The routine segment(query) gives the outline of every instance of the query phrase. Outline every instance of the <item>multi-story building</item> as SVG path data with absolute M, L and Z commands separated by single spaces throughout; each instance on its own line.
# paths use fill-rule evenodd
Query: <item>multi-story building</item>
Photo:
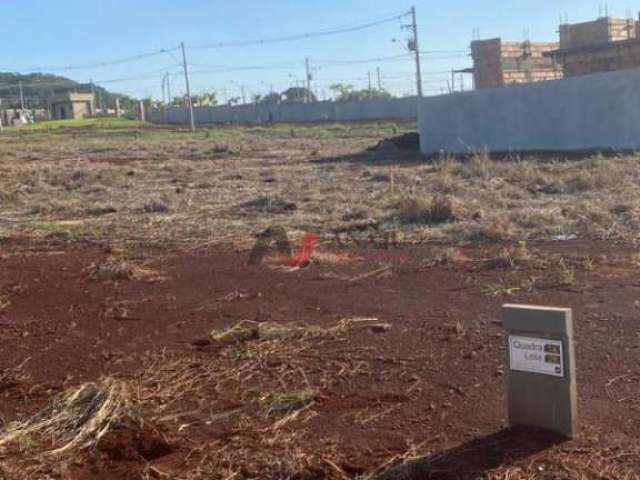
M 557 49 L 559 44 L 526 41 L 522 42 L 506 42 L 499 38 L 473 41 L 471 45 L 472 56 L 474 65 L 473 70 L 475 88 L 480 89 L 498 87 L 511 84 L 535 82 L 562 78 L 562 71 L 556 64 L 553 58 L 545 57 L 544 53 Z
M 608 17 L 604 17 L 594 21 L 575 24 L 565 24 L 560 26 L 560 41 L 559 48 L 544 54 L 546 58 L 552 59 L 562 67 L 563 75 L 569 77 L 601 72 L 635 68 L 640 68 L 640 22 L 633 19 L 619 19 Z

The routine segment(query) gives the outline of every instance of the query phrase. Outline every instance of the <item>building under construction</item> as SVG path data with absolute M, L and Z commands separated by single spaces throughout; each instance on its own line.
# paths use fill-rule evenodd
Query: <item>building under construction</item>
M 545 57 L 552 60 L 562 67 L 563 75 L 569 77 L 594 73 L 635 68 L 640 68 L 640 22 L 633 19 L 619 19 L 608 17 L 604 17 L 594 21 L 575 24 L 565 24 L 560 26 L 560 41 L 559 48 L 545 53 Z
M 472 56 L 474 65 L 473 70 L 475 89 L 481 89 L 499 87 L 511 84 L 525 83 L 557 79 L 562 78 L 562 71 L 552 58 L 544 56 L 545 53 L 558 49 L 558 43 L 546 43 L 525 41 L 521 42 L 506 42 L 499 38 L 473 41 L 471 45 Z
M 75 119 L 79 119 L 95 115 L 95 97 L 94 93 L 66 92 L 52 96 L 49 100 L 50 110 L 52 119 L 56 120 Z

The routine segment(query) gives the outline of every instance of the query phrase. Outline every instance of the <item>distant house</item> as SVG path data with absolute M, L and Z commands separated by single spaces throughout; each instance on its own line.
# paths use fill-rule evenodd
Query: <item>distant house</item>
M 49 100 L 51 115 L 52 120 L 79 119 L 95 115 L 95 95 L 91 93 L 68 92 L 52 96 Z

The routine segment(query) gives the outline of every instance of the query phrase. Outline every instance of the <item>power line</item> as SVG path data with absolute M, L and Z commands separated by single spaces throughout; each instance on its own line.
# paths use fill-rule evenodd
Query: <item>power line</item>
M 307 39 L 347 33 L 359 31 L 372 28 L 399 20 L 410 14 L 407 11 L 406 13 L 398 14 L 378 20 L 353 26 L 327 29 L 318 31 L 264 39 L 232 42 L 220 42 L 212 44 L 190 46 L 191 49 L 212 49 L 249 46 L 288 42 Z
M 170 53 L 178 50 L 178 47 L 171 49 L 163 49 L 153 52 L 145 53 L 113 60 L 100 62 L 89 64 L 54 67 L 40 67 L 23 69 L 24 72 L 37 73 L 44 71 L 50 72 L 53 71 L 65 71 L 89 69 L 98 68 L 108 66 L 113 66 L 138 61 L 144 59 L 158 56 Z
M 202 67 L 209 68 L 206 70 L 193 71 L 192 74 L 199 73 L 228 73 L 238 71 L 261 70 L 289 70 L 294 67 L 301 65 L 304 61 L 303 60 L 299 62 L 290 62 L 281 64 L 265 65 L 230 66 L 216 65 L 211 65 L 196 63 L 188 63 L 189 66 Z
M 420 57 L 422 58 L 426 58 L 430 60 L 444 60 L 451 59 L 468 58 L 469 56 L 467 53 L 466 55 L 460 54 L 454 54 L 438 56 L 430 56 L 420 53 Z
M 213 65 L 209 65 L 197 63 L 189 63 L 189 66 L 209 67 L 209 69 L 203 70 L 197 70 L 190 72 L 190 75 L 213 73 L 229 73 L 241 71 L 260 70 L 260 71 L 281 70 L 290 70 L 294 68 L 305 64 L 304 60 L 299 60 L 280 64 L 262 65 L 233 66 Z M 318 69 L 334 67 L 380 62 L 384 62 L 406 60 L 410 58 L 407 54 L 402 54 L 386 57 L 379 57 L 366 59 L 346 60 L 324 60 L 314 61 L 314 69 Z M 450 73 L 450 70 L 445 73 Z
M 335 66 L 340 66 L 361 64 L 379 62 L 385 62 L 403 60 L 407 60 L 411 58 L 407 53 L 397 55 L 384 57 L 378 57 L 365 59 L 355 60 L 318 60 L 317 63 L 319 68 Z
M 67 71 L 87 69 L 118 65 L 168 54 L 173 60 L 177 60 L 174 53 L 182 48 L 183 59 L 182 72 L 186 73 L 189 66 L 198 66 L 211 69 L 207 70 L 196 70 L 190 73 L 194 75 L 213 73 L 221 73 L 256 70 L 266 71 L 273 70 L 286 70 L 302 66 L 303 62 L 291 62 L 273 65 L 220 66 L 186 63 L 185 45 L 181 43 L 181 47 L 159 50 L 107 61 L 86 64 L 55 67 L 40 67 L 29 70 L 33 72 L 48 71 Z M 406 17 L 412 16 L 414 34 L 413 39 L 417 40 L 417 27 L 415 23 L 415 10 L 412 11 L 376 19 L 367 22 L 339 27 L 329 28 L 307 33 L 276 37 L 259 40 L 243 40 L 231 42 L 221 42 L 212 44 L 191 46 L 190 49 L 209 49 L 260 45 L 301 40 L 360 31 L 397 21 L 401 21 Z M 413 51 L 397 55 L 364 59 L 314 61 L 314 71 L 325 68 L 375 63 L 407 61 L 414 53 L 418 64 L 421 57 L 427 57 L 431 60 L 435 60 L 467 57 L 470 50 L 420 50 L 416 40 Z M 73 88 L 86 88 L 86 84 L 65 81 L 57 82 L 41 83 L 36 80 L 24 85 L 25 88 L 44 88 L 48 87 Z M 160 78 L 151 71 L 140 75 L 128 77 L 103 80 L 90 83 L 103 85 Z M 5 84 L 0 84 L 0 90 L 6 89 L 15 90 L 15 85 Z M 425 72 L 425 75 L 440 75 L 448 72 Z M 307 81 L 311 74 L 307 65 Z M 164 74 L 168 68 L 166 67 L 160 70 Z M 179 72 L 165 75 L 177 76 Z M 381 78 L 392 78 L 384 76 Z
M 420 54 L 422 55 L 439 54 L 452 54 L 463 53 L 470 54 L 471 52 L 472 51 L 468 48 L 464 49 L 454 50 L 420 50 Z
M 82 83 L 78 82 L 70 83 L 74 81 L 70 80 L 66 82 L 32 83 L 28 84 L 22 83 L 22 89 L 45 88 L 76 88 L 89 87 L 91 82 Z M 135 76 L 103 80 L 95 81 L 91 83 L 100 85 L 116 83 L 127 83 L 125 82 L 162 78 L 157 74 L 160 72 L 164 72 L 168 69 L 164 68 L 155 73 Z M 17 84 L 0 84 L 0 90 L 13 90 L 17 89 Z M 176 72 L 171 74 L 171 76 L 175 76 L 180 75 L 181 72 Z
M 113 79 L 108 80 L 94 81 L 93 83 L 101 85 L 103 84 L 122 83 L 133 81 L 152 79 L 158 79 L 162 77 L 159 73 L 154 73 L 156 74 L 143 75 Z M 177 76 L 181 74 L 181 72 L 176 72 L 169 75 L 173 76 Z M 161 69 L 160 72 L 163 72 L 167 69 Z

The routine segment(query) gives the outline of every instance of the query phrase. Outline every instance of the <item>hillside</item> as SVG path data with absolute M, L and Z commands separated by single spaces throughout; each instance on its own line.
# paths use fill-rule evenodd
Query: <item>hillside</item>
M 19 74 L 8 72 L 0 72 L 0 96 L 3 108 L 20 108 L 19 84 L 22 83 L 23 94 L 26 108 L 46 108 L 48 99 L 53 94 L 74 90 L 82 92 L 91 92 L 92 86 L 88 83 L 80 83 L 62 76 L 47 73 Z M 94 85 L 93 89 L 96 93 L 96 100 L 99 106 L 103 105 L 107 107 L 112 106 L 116 98 L 120 98 L 122 107 L 126 109 L 133 106 L 135 100 L 125 95 L 110 92 L 102 87 Z

